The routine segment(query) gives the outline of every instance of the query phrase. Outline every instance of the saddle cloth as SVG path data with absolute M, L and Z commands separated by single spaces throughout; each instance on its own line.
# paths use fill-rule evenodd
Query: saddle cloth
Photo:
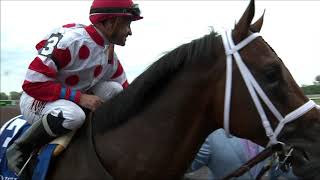
M 15 175 L 7 166 L 6 151 L 7 147 L 8 147 L 30 127 L 26 120 L 24 120 L 22 114 L 6 122 L 2 127 L 0 131 L 0 146 L 1 144 L 0 151 L 0 179 L 20 180 L 20 178 Z M 57 141 L 54 141 L 47 145 L 42 148 L 36 159 L 36 164 L 32 176 L 32 180 L 45 180 L 49 165 L 56 148 L 60 145 L 61 140 Z M 62 142 L 62 143 L 65 148 L 68 143 Z M 70 141 L 70 137 L 67 141 Z

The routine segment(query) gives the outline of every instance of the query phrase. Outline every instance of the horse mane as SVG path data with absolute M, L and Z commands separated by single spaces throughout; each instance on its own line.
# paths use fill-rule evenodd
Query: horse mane
M 164 55 L 150 66 L 131 83 L 128 88 L 112 98 L 96 110 L 93 117 L 94 132 L 104 132 L 109 129 L 114 128 L 128 121 L 132 117 L 142 111 L 161 91 L 174 76 L 177 73 L 185 66 L 199 60 L 203 61 L 208 60 L 212 63 L 213 59 L 216 59 L 215 55 L 216 55 L 215 51 L 218 43 L 217 33 L 212 30 L 211 33 L 203 37 L 182 45 Z

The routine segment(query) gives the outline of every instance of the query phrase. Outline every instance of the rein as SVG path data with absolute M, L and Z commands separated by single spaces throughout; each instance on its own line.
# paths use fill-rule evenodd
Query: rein
M 239 177 L 250 170 L 254 166 L 268 158 L 269 157 L 274 155 L 275 159 L 269 163 L 265 165 L 264 166 L 260 171 L 256 178 L 257 179 L 261 179 L 264 174 L 273 167 L 274 160 L 277 164 L 276 165 L 276 170 L 280 169 L 284 171 L 284 172 L 288 172 L 291 165 L 289 159 L 289 158 L 291 158 L 292 151 L 295 150 L 291 147 L 281 143 L 280 143 L 269 146 L 262 151 L 254 157 L 252 158 L 244 164 L 237 169 L 227 175 L 222 179 L 225 180 L 230 179 L 233 177 Z
M 96 163 L 97 161 L 97 167 L 95 167 L 101 169 L 100 174 L 103 175 L 103 179 L 108 180 L 114 180 L 113 178 L 107 171 L 103 165 L 101 158 L 97 152 L 96 149 L 96 147 L 93 135 L 93 127 L 92 123 L 93 117 L 93 112 L 89 112 L 87 120 L 88 122 L 89 120 L 88 125 L 88 130 L 89 146 L 90 146 L 89 149 L 91 152 L 88 153 L 93 154 Z
M 280 144 L 277 144 L 270 146 L 265 149 L 253 158 L 248 161 L 240 167 L 223 178 L 223 180 L 231 179 L 233 177 L 239 177 L 248 171 L 257 164 L 269 157 L 273 154 L 282 150 L 282 145 Z M 258 176 L 258 177 L 261 176 L 268 170 L 269 170 L 270 167 L 267 167 L 267 169 L 263 170 L 262 169 Z M 256 178 L 258 179 L 260 178 Z

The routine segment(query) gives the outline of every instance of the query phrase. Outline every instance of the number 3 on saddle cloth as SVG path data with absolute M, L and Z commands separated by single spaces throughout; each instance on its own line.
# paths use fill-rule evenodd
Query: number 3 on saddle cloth
M 13 172 L 7 167 L 6 151 L 8 147 L 30 127 L 26 120 L 24 120 L 22 114 L 10 120 L 1 127 L 0 134 L 0 179 L 6 179 L 19 180 L 20 178 Z M 68 133 L 65 137 L 61 137 L 53 141 L 49 144 L 43 147 L 39 152 L 37 157 L 33 157 L 31 161 L 28 165 L 32 165 L 33 172 L 32 175 L 32 180 L 46 180 L 46 175 L 48 171 L 49 165 L 52 158 L 60 154 L 62 151 L 69 143 L 74 133 Z M 26 169 L 30 169 L 29 167 Z

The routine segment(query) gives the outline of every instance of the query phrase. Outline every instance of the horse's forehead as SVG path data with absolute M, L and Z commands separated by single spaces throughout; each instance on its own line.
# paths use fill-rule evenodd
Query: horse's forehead
M 243 57 L 249 59 L 246 61 L 248 61 L 258 66 L 264 67 L 263 66 L 279 64 L 281 62 L 279 58 L 275 52 L 272 48 L 262 37 L 259 37 L 247 45 L 249 47 L 245 48 L 244 49 Z

